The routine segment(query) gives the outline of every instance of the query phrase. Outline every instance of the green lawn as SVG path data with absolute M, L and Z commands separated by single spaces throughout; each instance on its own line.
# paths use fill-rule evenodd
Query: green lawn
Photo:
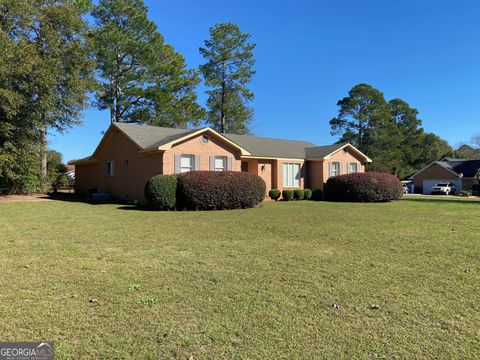
M 44 202 L 0 203 L 0 337 L 2 341 L 52 340 L 56 342 L 57 358 L 207 359 L 468 359 L 480 356 L 480 202 L 413 198 L 397 202 L 381 204 L 348 204 L 313 202 L 266 203 L 262 208 L 238 211 L 206 212 L 159 212 L 137 211 L 118 205 L 96 205 L 56 201 Z M 100 307 L 90 303 L 90 298 L 99 299 Z M 332 307 L 334 302 L 341 304 L 339 310 Z

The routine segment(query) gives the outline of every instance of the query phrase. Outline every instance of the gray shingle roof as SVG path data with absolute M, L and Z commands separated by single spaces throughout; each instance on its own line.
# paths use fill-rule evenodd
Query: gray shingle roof
M 339 143 L 341 144 L 336 144 L 323 146 L 319 146 L 307 148 L 305 150 L 307 159 L 323 158 L 328 155 L 346 145 L 348 143 Z
M 251 136 L 249 135 L 221 134 L 228 139 L 249 152 L 253 156 L 271 158 L 286 158 L 303 159 L 322 158 L 345 145 L 346 144 L 338 144 L 323 146 L 315 146 L 312 142 Z M 113 124 L 128 136 L 144 150 L 154 148 L 175 140 L 199 130 L 197 129 L 178 129 L 144 125 L 120 123 Z
M 176 139 L 184 136 L 195 131 L 190 129 L 185 129 L 167 128 L 155 126 L 143 125 L 124 123 L 115 123 L 114 125 L 122 131 L 143 149 L 147 149 L 160 146 Z
M 480 169 L 480 160 L 470 160 L 458 159 L 446 158 L 441 161 L 436 161 L 437 164 L 458 174 L 463 174 L 464 177 L 474 177 Z
M 247 135 L 223 134 L 226 138 L 247 150 L 253 156 L 272 158 L 286 158 L 305 159 L 305 148 L 315 146 L 314 144 L 306 141 L 302 141 L 279 139 L 260 137 Z

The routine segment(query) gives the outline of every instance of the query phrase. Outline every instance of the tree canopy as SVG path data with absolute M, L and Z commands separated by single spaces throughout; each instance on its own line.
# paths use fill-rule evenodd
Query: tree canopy
M 205 81 L 205 85 L 211 89 L 207 91 L 208 96 L 207 105 L 208 109 L 207 120 L 213 128 L 223 133 L 227 132 L 244 134 L 249 132 L 249 124 L 252 118 L 253 111 L 246 104 L 253 99 L 254 95 L 247 87 L 255 72 L 253 68 L 255 62 L 253 51 L 256 45 L 249 42 L 250 35 L 242 32 L 236 24 L 229 22 L 216 25 L 210 29 L 210 37 L 199 50 L 207 62 L 199 67 Z
M 447 156 L 459 156 L 448 143 L 434 134 L 428 133 L 421 127 L 422 123 L 418 117 L 418 111 L 410 107 L 408 103 L 401 99 L 396 98 L 387 102 L 380 91 L 367 84 L 358 84 L 350 90 L 348 96 L 338 101 L 339 111 L 337 116 L 330 121 L 332 135 L 340 135 L 339 142 L 350 142 L 374 160 L 369 166 L 369 170 L 381 171 L 395 173 L 400 177 L 404 177 L 420 169 L 429 163 Z
M 133 122 L 175 127 L 184 127 L 201 119 L 203 115 L 202 108 L 197 104 L 195 89 L 200 81 L 197 71 L 186 68 L 184 58 L 165 42 L 163 36 L 158 32 L 156 24 L 147 18 L 147 8 L 142 0 L 100 0 L 93 10 L 92 14 L 95 22 L 91 37 L 99 81 L 99 88 L 96 94 L 96 106 L 102 110 L 109 110 L 111 122 Z
M 79 123 L 81 114 L 88 101 L 87 94 L 92 85 L 93 64 L 85 38 L 87 25 L 83 17 L 85 3 L 69 0 L 58 1 L 48 0 L 1 0 L 0 5 L 0 47 L 4 50 L 0 54 L 1 67 L 0 74 L 0 178 L 0 187 L 5 191 L 23 192 L 42 185 L 38 175 L 45 180 L 47 174 L 46 137 L 47 129 L 53 128 L 61 132 L 74 125 Z

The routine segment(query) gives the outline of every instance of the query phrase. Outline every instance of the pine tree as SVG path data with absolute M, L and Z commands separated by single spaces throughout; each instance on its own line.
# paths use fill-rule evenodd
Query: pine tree
M 383 94 L 378 90 L 367 84 L 358 84 L 349 91 L 349 95 L 336 103 L 340 107 L 338 116 L 330 121 L 332 135 L 341 135 L 339 142 L 349 142 L 373 159 L 373 163 L 368 167 L 372 170 L 390 172 L 396 172 L 400 165 L 400 147 L 401 135 L 392 118 L 389 105 L 385 100 Z
M 144 123 L 176 127 L 181 127 L 198 121 L 204 114 L 196 102 L 196 95 L 194 91 L 200 80 L 196 71 L 186 69 L 184 58 L 165 42 L 157 27 L 147 16 L 147 8 L 142 0 L 101 0 L 94 10 L 95 28 L 92 34 L 92 40 L 99 78 L 99 89 L 96 94 L 96 106 L 102 110 L 109 109 L 111 122 L 129 122 Z
M 207 61 L 204 65 L 200 66 L 200 70 L 205 80 L 205 84 L 212 89 L 206 92 L 209 96 L 207 101 L 208 111 L 208 122 L 217 130 L 223 133 L 227 132 L 234 133 L 248 133 L 248 126 L 252 118 L 253 111 L 245 104 L 253 99 L 254 95 L 246 86 L 251 80 L 255 72 L 253 68 L 255 61 L 253 57 L 253 51 L 255 44 L 249 43 L 250 35 L 242 32 L 235 23 L 222 23 L 210 28 L 210 39 L 205 41 L 205 47 L 199 48 L 200 52 Z

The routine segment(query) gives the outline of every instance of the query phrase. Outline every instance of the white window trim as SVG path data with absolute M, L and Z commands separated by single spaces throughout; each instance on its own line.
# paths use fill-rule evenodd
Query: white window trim
M 195 156 L 192 154 L 181 154 L 180 157 L 180 173 L 182 173 L 192 171 L 195 169 Z M 187 157 L 191 159 L 191 163 L 189 167 L 185 166 L 182 165 L 182 159 L 187 158 Z
M 350 162 L 348 165 L 348 173 L 358 173 L 359 171 L 359 164 L 355 162 Z M 355 171 L 352 171 L 351 168 L 352 165 L 355 165 Z
M 111 177 L 115 176 L 115 162 L 113 161 L 107 161 L 105 165 L 105 172 L 106 176 Z M 110 172 L 108 171 L 109 169 L 109 163 L 110 165 Z
M 301 164 L 299 163 L 283 163 L 283 183 L 284 181 L 283 187 L 286 188 L 300 188 L 301 184 Z M 291 167 L 291 174 L 289 174 L 289 167 Z M 295 169 L 298 168 L 298 170 L 295 175 Z
M 333 161 L 335 162 L 331 162 L 329 168 L 330 166 L 329 173 L 329 177 L 333 177 L 336 176 L 341 175 L 341 163 L 337 161 Z M 338 172 L 336 171 L 334 171 L 334 164 L 338 164 Z
M 228 161 L 227 156 L 215 156 L 214 159 L 214 171 L 227 171 L 227 163 Z M 218 160 L 216 159 L 221 159 L 223 162 L 223 167 L 217 167 L 216 161 Z

